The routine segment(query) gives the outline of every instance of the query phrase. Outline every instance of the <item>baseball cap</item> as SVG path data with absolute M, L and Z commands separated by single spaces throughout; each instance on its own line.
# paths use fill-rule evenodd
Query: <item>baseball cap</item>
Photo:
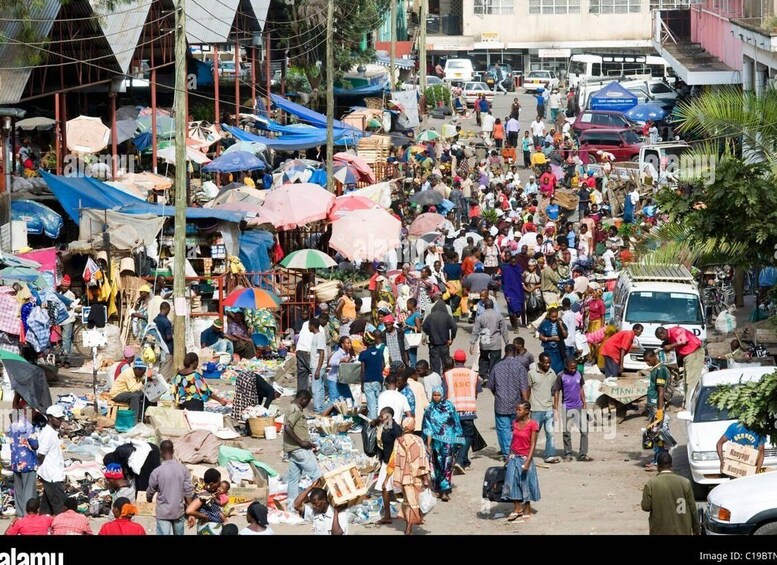
M 116 463 L 110 463 L 106 468 L 103 474 L 106 479 L 123 479 L 124 475 L 123 470 L 120 464 Z
M 145 292 L 150 293 L 151 291 L 151 289 L 149 285 L 145 284 L 143 285 L 142 285 L 138 288 L 138 292 Z
M 64 275 L 61 281 L 61 286 L 68 287 L 71 285 L 71 279 L 69 275 Z
M 459 362 L 465 362 L 467 359 L 467 355 L 465 351 L 461 349 L 459 349 L 454 352 L 453 357 L 454 361 Z
M 393 315 L 389 314 L 390 315 L 386 315 L 383 319 L 384 324 L 391 324 L 395 323 L 395 319 L 394 319 Z
M 46 410 L 46 414 L 55 418 L 64 418 L 65 414 L 64 409 L 61 405 L 56 404 L 51 406 Z

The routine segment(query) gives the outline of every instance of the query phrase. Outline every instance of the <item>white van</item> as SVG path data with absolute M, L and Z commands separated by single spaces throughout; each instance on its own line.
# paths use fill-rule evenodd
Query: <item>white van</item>
M 471 60 L 467 59 L 457 59 L 447 59 L 444 69 L 444 81 L 452 83 L 461 83 L 473 81 L 474 69 Z
M 661 343 L 655 336 L 655 330 L 661 326 L 665 327 L 678 325 L 693 332 L 702 342 L 706 342 L 706 329 L 701 298 L 696 282 L 688 270 L 683 265 L 631 265 L 621 272 L 613 294 L 611 323 L 621 330 L 631 329 L 636 322 L 644 326 L 644 331 L 637 344 L 624 358 L 624 370 L 636 371 L 648 368 L 643 358 L 644 349 L 659 347 Z

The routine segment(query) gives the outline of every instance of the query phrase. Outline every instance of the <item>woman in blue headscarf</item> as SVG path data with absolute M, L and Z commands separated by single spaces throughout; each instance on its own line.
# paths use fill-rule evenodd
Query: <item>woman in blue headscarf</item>
M 452 474 L 455 456 L 459 445 L 464 445 L 463 431 L 457 411 L 453 404 L 444 398 L 442 386 L 438 386 L 433 389 L 431 402 L 424 413 L 422 433 L 426 441 L 427 448 L 430 452 L 434 473 L 433 488 L 442 501 L 449 501 L 449 496 L 452 490 Z

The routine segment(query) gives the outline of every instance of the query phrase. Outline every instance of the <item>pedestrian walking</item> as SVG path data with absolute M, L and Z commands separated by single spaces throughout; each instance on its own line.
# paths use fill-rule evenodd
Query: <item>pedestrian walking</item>
M 145 500 L 151 504 L 156 494 L 157 498 L 155 514 L 156 518 L 156 529 L 157 535 L 184 535 L 185 517 L 186 509 L 193 500 L 194 491 L 189 470 L 174 458 L 174 447 L 172 441 L 164 440 L 159 445 L 162 464 L 151 472 Z
M 555 417 L 554 394 L 554 388 L 558 377 L 550 365 L 550 358 L 545 352 L 539 355 L 537 363 L 531 365 L 527 374 L 529 387 L 527 399 L 531 401 L 532 407 L 531 417 L 538 423 L 539 429 L 544 429 L 545 433 L 544 458 L 544 463 L 560 463 L 560 458 L 555 455 L 554 429 L 554 421 L 560 421 Z
M 422 325 L 422 329 L 428 338 L 429 358 L 429 362 L 432 373 L 442 374 L 442 360 L 447 357 L 450 357 L 450 346 L 455 338 L 457 333 L 457 324 L 455 320 L 449 312 L 445 303 L 441 298 L 438 298 L 432 307 L 430 312 L 425 318 Z
M 700 527 L 695 500 L 693 496 L 691 484 L 689 480 L 672 472 L 672 456 L 665 451 L 658 455 L 658 475 L 647 482 L 643 488 L 643 495 L 641 505 L 642 510 L 649 513 L 649 535 L 700 535 Z
M 452 361 L 454 365 L 444 372 L 443 380 L 444 395 L 449 399 L 456 409 L 461 423 L 464 440 L 463 445 L 459 448 L 454 466 L 457 473 L 464 474 L 466 469 L 471 465 L 468 455 L 476 433 L 475 422 L 477 415 L 477 399 L 478 393 L 482 392 L 482 386 L 476 372 L 466 367 L 467 355 L 464 350 L 456 350 Z
M 505 358 L 496 364 L 490 372 L 486 386 L 494 394 L 494 407 L 496 432 L 502 458 L 506 461 L 510 453 L 510 444 L 512 437 L 512 424 L 516 417 L 515 408 L 521 400 L 526 400 L 529 395 L 529 387 L 527 369 L 522 360 L 516 356 L 516 347 L 512 344 L 507 344 L 505 348 Z
M 558 375 L 554 390 L 554 409 L 558 413 L 560 405 L 563 410 L 560 420 L 563 424 L 564 461 L 573 461 L 571 433 L 574 430 L 579 431 L 581 437 L 578 461 L 589 462 L 593 460 L 588 456 L 588 431 L 587 404 L 583 388 L 584 378 L 577 369 L 577 362 L 573 359 L 568 359 L 562 373 Z
M 482 379 L 487 379 L 494 366 L 501 360 L 503 343 L 507 346 L 509 338 L 507 325 L 503 316 L 494 310 L 494 302 L 490 297 L 479 302 L 484 308 L 484 312 L 475 318 L 470 340 L 470 354 L 475 354 L 475 345 L 478 344 L 480 353 L 478 367 L 479 374 Z

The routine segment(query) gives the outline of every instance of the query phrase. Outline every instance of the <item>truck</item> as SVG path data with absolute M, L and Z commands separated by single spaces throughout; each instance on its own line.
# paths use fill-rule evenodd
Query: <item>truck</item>
M 644 182 L 647 176 L 674 184 L 679 176 L 682 157 L 691 147 L 688 143 L 680 141 L 672 141 L 653 144 L 645 144 L 641 146 L 638 162 L 634 161 L 615 162 L 611 164 L 611 170 L 610 177 L 625 179 L 639 178 L 640 182 Z M 599 162 L 589 162 L 587 169 L 601 175 L 603 171 L 603 164 Z M 589 161 L 597 160 L 597 154 L 589 154 Z

